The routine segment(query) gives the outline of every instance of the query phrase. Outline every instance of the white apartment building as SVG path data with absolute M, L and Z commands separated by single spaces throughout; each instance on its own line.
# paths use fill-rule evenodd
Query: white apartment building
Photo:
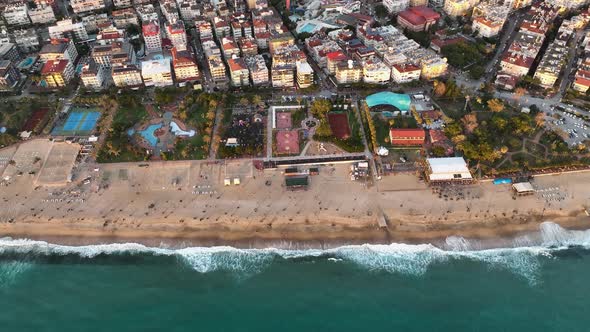
M 72 19 L 65 19 L 60 21 L 56 22 L 56 25 L 48 27 L 49 36 L 53 39 L 68 38 L 74 38 L 80 40 L 88 40 L 88 35 L 83 23 L 79 22 L 74 24 Z
M 130 25 L 134 25 L 139 26 L 139 22 L 135 10 L 132 8 L 127 8 L 123 9 L 112 11 L 112 18 L 114 23 L 116 27 L 121 28 L 125 28 Z
M 187 48 L 187 35 L 184 26 L 183 21 L 177 21 L 172 23 L 168 23 L 166 26 L 166 34 L 168 38 L 171 42 L 173 46 L 180 50 L 183 50 Z
M 22 26 L 30 24 L 31 22 L 28 15 L 28 9 L 26 3 L 15 3 L 9 5 L 4 8 L 2 15 L 7 25 L 12 26 Z
M 147 53 L 162 52 L 162 42 L 159 24 L 158 25 L 158 21 L 151 21 L 143 23 L 142 30 L 143 36 L 145 43 L 145 49 Z
M 160 87 L 173 85 L 172 72 L 171 68 L 170 59 L 165 58 L 160 60 L 154 60 L 142 61 L 141 66 L 141 75 L 143 79 L 145 87 L 151 86 Z
M 82 82 L 85 88 L 93 90 L 99 90 L 103 89 L 108 81 L 109 71 L 105 68 L 96 64 L 93 60 L 90 60 L 89 63 L 85 64 L 82 69 L 80 76 Z
M 478 31 L 479 36 L 489 38 L 497 36 L 501 30 L 503 26 L 504 21 L 500 21 L 491 19 L 481 16 L 482 17 L 477 17 L 473 19 L 472 27 L 473 31 Z
M 35 24 L 44 24 L 56 22 L 56 18 L 52 6 L 38 6 L 37 8 L 28 10 L 28 14 L 32 23 Z
M 199 6 L 195 3 L 191 1 L 187 0 L 178 0 L 177 2 L 180 13 L 181 18 L 186 22 L 190 22 L 195 19 L 195 17 L 199 16 L 201 13 Z
M 363 70 L 362 66 L 358 63 L 352 60 L 348 60 L 347 62 L 341 62 L 336 65 L 335 73 L 335 77 L 338 84 L 349 84 L 356 83 L 360 82 L 362 78 Z
M 375 57 L 368 60 L 363 63 L 363 82 L 370 84 L 386 84 L 390 81 L 391 77 L 391 69 L 384 64 L 379 58 Z
M 37 33 L 32 27 L 28 29 L 16 30 L 12 32 L 14 38 L 17 45 L 21 52 L 26 53 L 34 52 L 39 50 L 40 44 L 39 37 Z
M 168 22 L 174 22 L 180 20 L 180 17 L 176 2 L 173 0 L 160 0 L 160 9 L 162 13 Z
M 314 84 L 314 72 L 311 66 L 307 62 L 303 61 L 298 61 L 296 64 L 296 74 L 297 86 L 302 89 L 309 87 Z
M 78 14 L 83 13 L 90 12 L 98 10 L 103 9 L 106 7 L 104 0 L 70 0 L 70 4 L 74 12 L 74 13 Z
M 444 4 L 443 9 L 449 16 L 461 16 L 466 14 L 476 5 L 481 1 L 479 0 L 445 0 Z
M 252 83 L 254 86 L 267 85 L 269 82 L 269 71 L 264 59 L 263 55 L 257 54 L 259 55 L 248 56 L 244 58 L 249 70 Z
M 421 75 L 421 68 L 412 64 L 393 64 L 391 70 L 391 74 L 392 80 L 396 83 L 401 84 L 419 80 Z
M 85 14 L 87 15 L 82 17 L 82 23 L 87 32 L 94 32 L 99 30 L 99 26 L 103 26 L 105 25 L 112 24 L 111 23 L 110 19 L 106 13 L 102 13 L 104 14 Z
M 111 71 L 111 76 L 116 87 L 129 87 L 136 88 L 142 86 L 143 82 L 140 70 L 136 66 L 131 64 L 128 64 L 124 66 L 113 67 Z
M 409 7 L 410 3 L 410 0 L 383 0 L 383 5 L 388 11 L 388 12 L 393 14 L 398 13 L 405 10 Z
M 132 6 L 132 1 L 130 0 L 112 0 L 113 5 L 117 8 L 127 8 Z
M 158 21 L 159 17 L 153 5 L 148 3 L 148 4 L 141 5 L 136 7 L 135 9 L 139 16 L 140 20 L 140 22 L 153 21 Z

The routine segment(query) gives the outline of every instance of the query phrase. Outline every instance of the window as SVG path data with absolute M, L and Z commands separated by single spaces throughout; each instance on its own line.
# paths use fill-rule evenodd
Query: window
M 453 175 L 454 179 L 461 179 L 462 177 L 462 175 L 460 174 L 455 174 Z

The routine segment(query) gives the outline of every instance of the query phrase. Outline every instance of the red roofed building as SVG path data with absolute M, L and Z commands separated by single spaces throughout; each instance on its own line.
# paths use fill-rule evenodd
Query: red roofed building
M 420 6 L 416 7 L 412 7 L 407 10 L 403 11 L 398 14 L 397 19 L 398 24 L 412 31 L 423 31 L 427 30 L 440 19 L 440 14 L 429 8 L 425 6 Z
M 50 60 L 46 62 L 41 71 L 41 75 L 43 80 L 47 83 L 47 87 L 54 88 L 64 87 L 74 76 L 74 69 L 72 63 L 68 60 L 63 59 L 59 60 Z
M 421 79 L 420 78 L 421 72 L 421 68 L 415 65 L 411 64 L 395 64 L 390 68 L 392 69 L 391 74 L 392 79 L 396 83 L 406 83 Z
M 426 137 L 424 129 L 390 129 L 390 141 L 392 145 L 415 146 L 424 145 Z
M 142 31 L 145 44 L 146 52 L 150 53 L 153 52 L 162 52 L 162 43 L 160 29 L 159 24 L 155 21 L 151 21 L 149 22 L 144 22 L 142 27 Z
M 250 85 L 249 82 L 249 71 L 247 66 L 243 58 L 230 58 L 227 62 L 230 72 L 231 82 L 233 86 L 237 87 Z
M 534 61 L 534 57 L 530 57 L 523 55 L 515 54 L 508 52 L 503 55 L 501 63 L 501 71 L 510 75 L 514 76 L 519 77 L 527 75 Z
M 184 86 L 188 82 L 193 82 L 199 80 L 199 71 L 193 55 L 190 51 L 186 50 L 178 50 L 175 46 L 172 50 L 172 64 L 176 80 L 180 86 Z
M 337 64 L 345 61 L 349 60 L 348 56 L 347 56 L 341 51 L 335 51 L 326 54 L 328 71 L 331 75 L 335 73 Z

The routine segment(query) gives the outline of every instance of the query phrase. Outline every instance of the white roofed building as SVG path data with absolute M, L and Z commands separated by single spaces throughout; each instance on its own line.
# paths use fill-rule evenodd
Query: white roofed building
M 427 164 L 426 174 L 427 178 L 430 183 L 472 183 L 474 180 L 465 161 L 462 157 L 448 157 L 446 158 L 427 158 L 426 162 Z

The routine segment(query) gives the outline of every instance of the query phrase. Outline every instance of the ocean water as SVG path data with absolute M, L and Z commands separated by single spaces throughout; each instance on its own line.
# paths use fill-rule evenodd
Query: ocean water
M 173 249 L 150 248 L 137 244 L 118 244 L 76 247 L 49 244 L 41 241 L 0 238 L 0 331 L 500 331 L 588 331 L 590 323 L 590 231 L 567 231 L 552 223 L 544 223 L 538 234 L 512 239 L 510 248 L 482 249 L 480 243 L 456 237 L 450 238 L 441 246 L 400 244 L 348 246 L 325 250 L 234 249 L 229 247 Z

